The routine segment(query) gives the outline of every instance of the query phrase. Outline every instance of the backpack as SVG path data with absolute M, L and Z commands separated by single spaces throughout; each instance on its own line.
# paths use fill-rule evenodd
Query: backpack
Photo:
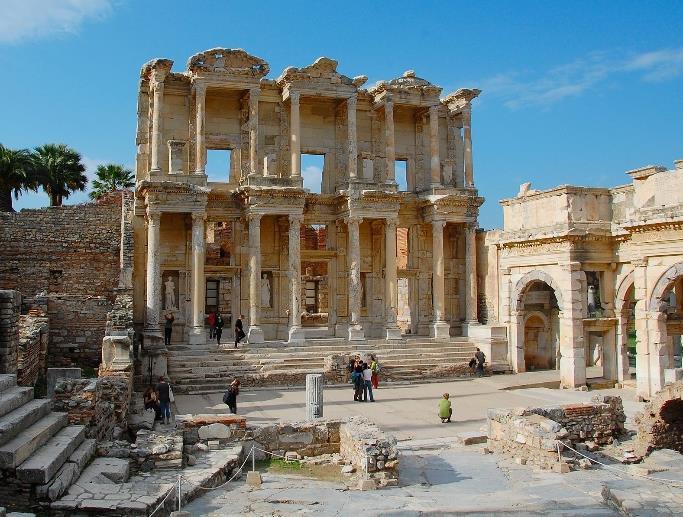
M 229 404 L 229 391 L 225 391 L 223 397 L 223 401 L 226 405 Z

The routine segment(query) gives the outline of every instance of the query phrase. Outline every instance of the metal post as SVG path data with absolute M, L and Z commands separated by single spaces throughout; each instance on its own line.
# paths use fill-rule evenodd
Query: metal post
M 558 455 L 558 462 L 560 462 L 561 464 L 562 460 L 560 450 L 560 445 L 559 441 L 557 442 L 556 443 Z
M 256 447 L 252 446 L 252 472 L 255 472 L 255 448 Z
M 179 473 L 178 478 L 177 484 L 178 494 L 178 510 L 180 513 L 181 509 L 181 497 L 182 499 L 181 490 L 181 477 Z

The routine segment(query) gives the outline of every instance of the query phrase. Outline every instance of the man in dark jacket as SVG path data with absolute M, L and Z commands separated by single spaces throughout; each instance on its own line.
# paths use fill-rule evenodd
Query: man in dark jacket
M 245 334 L 243 328 L 243 324 L 242 319 L 245 316 L 241 315 L 240 316 L 237 320 L 236 320 L 234 329 L 235 341 L 235 347 L 236 349 L 238 344 L 245 336 Z
M 476 368 L 476 373 L 478 377 L 482 377 L 484 374 L 484 363 L 486 359 L 485 354 L 478 348 L 476 348 L 475 357 L 477 363 Z
M 162 422 L 166 424 L 170 423 L 171 415 L 170 407 L 171 401 L 170 397 L 171 391 L 170 385 L 166 382 L 163 376 L 161 376 L 157 385 L 156 390 L 158 394 L 159 403 L 161 414 Z
M 215 336 L 217 341 L 217 345 L 220 346 L 221 344 L 221 340 L 222 332 L 224 325 L 224 321 L 222 316 L 220 312 L 220 310 L 218 310 L 216 314 L 216 321 Z

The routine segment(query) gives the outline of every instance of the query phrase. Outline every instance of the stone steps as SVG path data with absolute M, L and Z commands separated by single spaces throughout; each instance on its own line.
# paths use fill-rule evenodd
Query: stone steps
M 52 405 L 50 400 L 44 399 L 34 399 L 16 409 L 0 418 L 0 445 L 4 444 L 8 441 L 16 436 L 23 430 L 29 427 L 49 413 Z
M 0 374 L 0 393 L 2 393 L 8 389 L 13 387 L 17 385 L 17 379 L 16 375 L 12 374 Z
M 78 478 L 86 467 L 94 457 L 96 450 L 96 439 L 85 439 L 74 452 L 70 454 L 66 461 L 55 475 L 54 478 L 47 483 L 36 487 L 36 496 L 40 499 L 54 501 L 61 497 Z
M 0 447 L 0 468 L 7 469 L 14 469 L 27 459 L 39 448 L 47 442 L 56 433 L 68 424 L 68 417 L 67 413 L 56 413 L 54 412 L 49 414 L 23 431 L 19 435 Z
M 30 401 L 34 399 L 34 392 L 32 387 L 22 387 L 14 386 L 5 390 L 0 397 L 0 417 L 6 415 Z
M 79 425 L 73 425 L 65 428 L 60 431 L 49 440 L 28 459 L 21 464 L 16 470 L 17 477 L 22 481 L 34 484 L 45 484 L 52 478 L 83 441 L 85 437 L 85 426 Z

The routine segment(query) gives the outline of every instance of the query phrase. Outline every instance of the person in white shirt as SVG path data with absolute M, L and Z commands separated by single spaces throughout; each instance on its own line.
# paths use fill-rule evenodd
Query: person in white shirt
M 362 373 L 364 385 L 363 394 L 363 401 L 367 402 L 369 391 L 370 402 L 374 402 L 372 387 L 372 371 L 368 364 L 364 362 L 363 365 L 363 371 Z

